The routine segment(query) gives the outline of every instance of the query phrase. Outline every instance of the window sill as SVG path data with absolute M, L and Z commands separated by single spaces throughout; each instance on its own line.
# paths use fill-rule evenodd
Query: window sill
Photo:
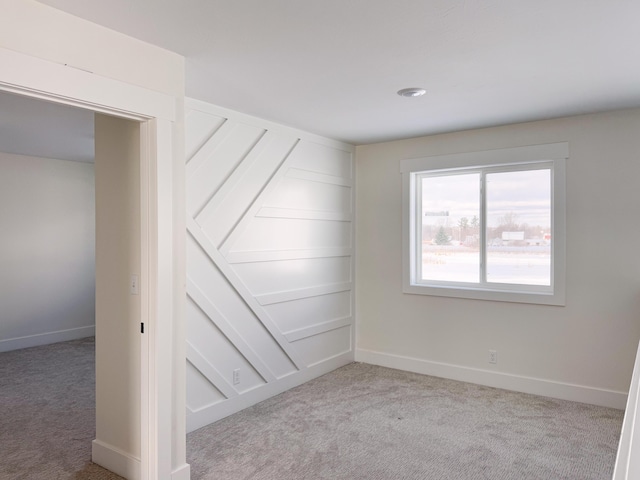
M 493 289 L 489 289 L 439 286 L 430 286 L 411 284 L 403 285 L 403 293 L 408 294 L 426 295 L 466 299 L 519 303 L 559 306 L 565 306 L 565 297 L 564 292 L 548 293 L 517 291 Z

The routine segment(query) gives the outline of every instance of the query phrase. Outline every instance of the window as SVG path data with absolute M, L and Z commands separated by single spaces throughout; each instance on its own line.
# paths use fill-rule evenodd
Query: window
M 568 144 L 562 143 L 406 160 L 402 162 L 403 194 L 404 292 L 409 293 L 556 305 L 564 305 L 565 251 L 565 162 L 568 155 Z

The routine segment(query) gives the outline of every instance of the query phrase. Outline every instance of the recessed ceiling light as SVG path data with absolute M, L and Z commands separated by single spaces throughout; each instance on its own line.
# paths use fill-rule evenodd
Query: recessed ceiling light
M 417 88 L 413 87 L 415 88 L 405 88 L 398 91 L 397 94 L 403 97 L 418 97 L 424 95 L 426 92 L 426 90 L 422 88 Z

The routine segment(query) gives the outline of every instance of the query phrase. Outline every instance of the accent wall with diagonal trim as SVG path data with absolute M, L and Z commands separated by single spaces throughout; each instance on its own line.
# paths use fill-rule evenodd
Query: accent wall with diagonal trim
M 353 280 L 354 274 L 353 171 L 352 146 L 190 99 L 186 102 L 187 272 L 187 430 L 194 430 L 348 363 L 354 360 Z

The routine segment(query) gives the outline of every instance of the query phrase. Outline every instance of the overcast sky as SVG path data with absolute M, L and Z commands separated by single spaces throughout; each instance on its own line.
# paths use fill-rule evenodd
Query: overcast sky
M 550 171 L 545 169 L 515 172 L 504 172 L 487 174 L 487 201 L 488 223 L 491 228 L 497 226 L 501 217 L 511 212 L 517 214 L 517 223 L 546 228 L 550 227 Z M 475 216 L 480 217 L 480 173 L 472 173 L 430 177 L 423 178 L 422 189 L 424 223 L 428 225 L 446 224 L 447 217 L 437 214 L 443 212 L 449 212 L 448 225 L 456 225 L 461 217 L 466 217 L 470 220 Z

